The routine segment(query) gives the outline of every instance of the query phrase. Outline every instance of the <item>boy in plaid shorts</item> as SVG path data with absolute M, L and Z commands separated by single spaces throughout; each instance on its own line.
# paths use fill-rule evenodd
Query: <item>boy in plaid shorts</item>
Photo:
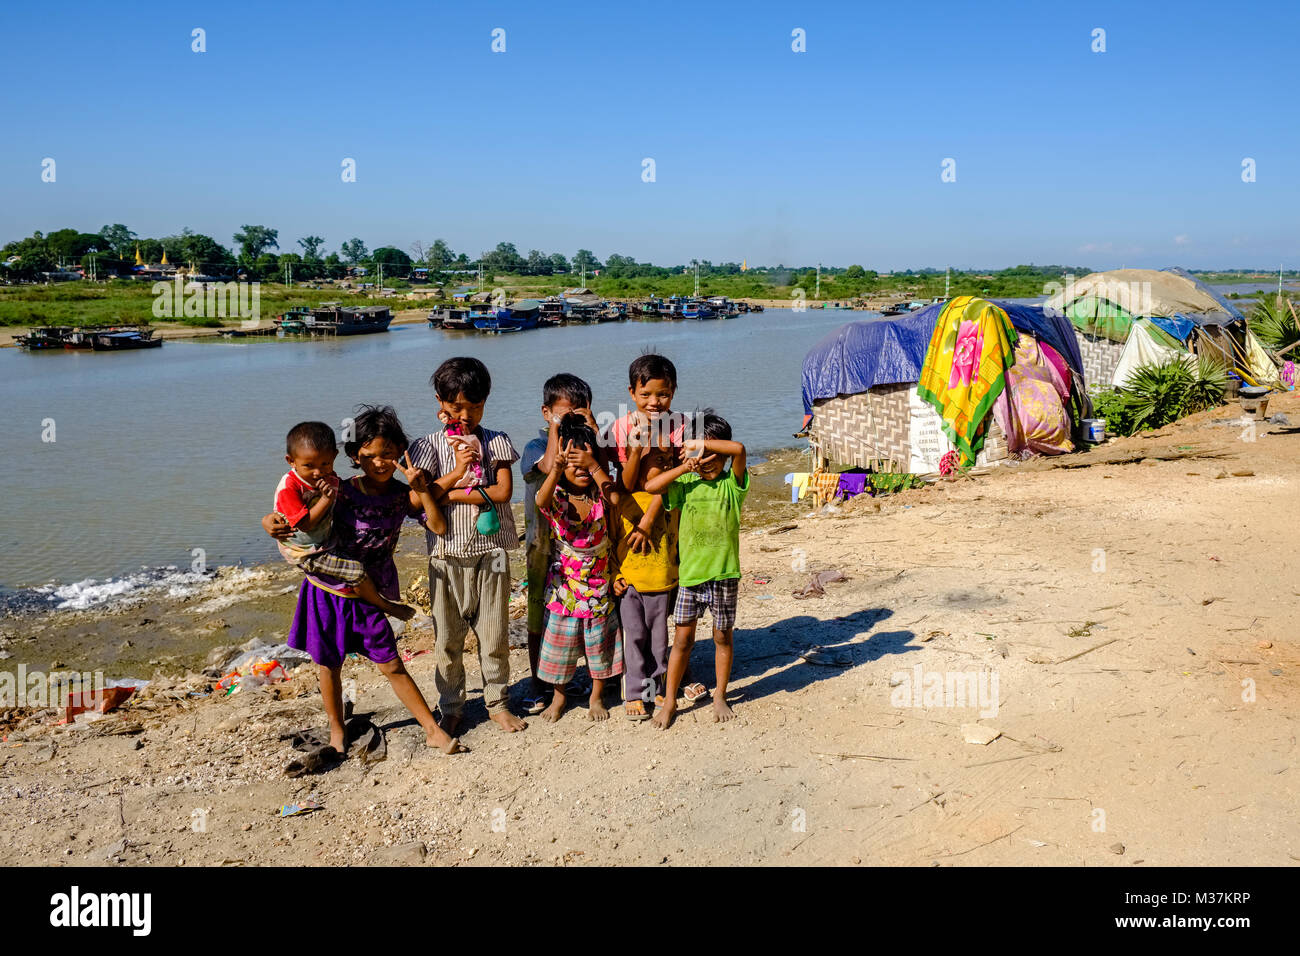
M 739 522 L 741 509 L 749 488 L 745 446 L 733 440 L 730 425 L 709 408 L 696 416 L 698 436 L 682 442 L 683 462 L 645 481 L 646 492 L 665 495 L 668 510 L 680 510 L 679 547 L 679 588 L 674 613 L 676 631 L 669 661 L 664 703 L 652 720 L 658 729 L 666 729 L 674 720 L 678 688 L 684 676 L 695 639 L 697 620 L 705 607 L 710 611 L 713 625 L 716 684 L 713 694 L 713 720 L 726 721 L 735 717 L 725 700 L 733 658 L 733 634 L 740 574 L 739 553 Z

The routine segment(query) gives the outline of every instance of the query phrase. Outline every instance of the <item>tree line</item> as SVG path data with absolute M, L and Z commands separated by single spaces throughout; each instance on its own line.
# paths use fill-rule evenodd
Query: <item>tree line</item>
M 701 278 L 745 277 L 755 289 L 774 286 L 802 288 L 811 296 L 819 281 L 815 266 L 748 266 L 741 263 L 693 259 L 678 265 L 659 265 L 612 253 L 603 262 L 589 249 L 579 249 L 572 257 L 534 249 L 522 254 L 514 243 L 504 242 L 474 258 L 453 250 L 444 239 L 413 243 L 405 250 L 387 244 L 371 250 L 360 237 L 342 242 L 337 252 L 326 252 L 324 238 L 309 234 L 281 247 L 278 230 L 264 225 L 243 224 L 228 246 L 186 227 L 178 234 L 156 238 L 142 237 L 118 222 L 91 234 L 68 228 L 9 242 L 0 249 L 0 260 L 8 266 L 0 275 L 10 280 L 34 280 L 46 273 L 76 265 L 101 278 L 131 274 L 139 257 L 146 264 L 160 263 L 165 255 L 170 265 L 187 267 L 195 273 L 224 278 L 243 276 L 264 281 L 279 281 L 291 274 L 295 281 L 344 277 L 360 266 L 372 274 L 381 269 L 386 280 L 410 278 L 416 269 L 425 269 L 429 280 L 443 284 L 466 280 L 467 274 L 481 267 L 486 275 L 548 276 L 585 274 L 594 284 L 633 288 L 632 280 L 659 280 L 690 275 L 698 268 Z M 932 284 L 945 270 L 930 268 L 882 273 L 856 265 L 820 267 L 820 286 L 824 295 L 848 297 L 913 283 Z M 953 288 L 981 288 L 989 291 L 1020 290 L 1067 274 L 1084 275 L 1091 271 L 1088 267 L 1029 264 L 987 273 L 953 271 Z

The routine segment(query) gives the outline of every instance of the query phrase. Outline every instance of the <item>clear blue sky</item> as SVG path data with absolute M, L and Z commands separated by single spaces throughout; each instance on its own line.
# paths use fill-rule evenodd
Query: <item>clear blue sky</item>
M 566 3 L 294 2 L 5 4 L 0 72 L 5 92 L 0 149 L 0 242 L 69 225 L 89 232 L 118 221 L 149 237 L 192 228 L 226 242 L 243 222 L 277 227 L 283 252 L 301 235 L 320 234 L 330 251 L 355 234 L 373 247 L 441 238 L 472 257 L 500 241 L 572 255 L 579 247 L 671 264 L 695 258 L 760 264 L 859 263 L 869 268 L 1007 266 L 1018 262 L 1189 267 L 1300 265 L 1300 137 L 1295 120 L 1297 4 L 1293 2 Z M 356 159 L 357 183 L 340 182 L 340 162 Z M 206 29 L 207 53 L 190 52 L 194 27 Z M 1257 160 L 1257 182 L 1241 182 L 1242 158 Z M 941 161 L 956 159 L 957 182 L 940 182 Z M 39 179 L 45 156 L 57 161 L 57 182 Z M 506 30 L 506 53 L 491 52 L 491 30 Z M 1106 29 L 1106 53 L 1091 52 L 1093 28 Z M 807 53 L 790 50 L 795 27 L 806 30 Z M 640 179 L 645 156 L 656 160 L 656 183 Z

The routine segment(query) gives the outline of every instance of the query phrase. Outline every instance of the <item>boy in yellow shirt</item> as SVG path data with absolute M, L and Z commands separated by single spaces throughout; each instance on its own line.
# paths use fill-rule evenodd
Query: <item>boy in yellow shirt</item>
M 646 705 L 653 700 L 658 704 L 662 702 L 669 655 L 667 620 L 676 600 L 678 577 L 678 512 L 657 507 L 651 514 L 651 505 L 660 498 L 643 490 L 622 496 L 618 511 L 619 533 L 616 554 L 620 571 L 614 582 L 623 634 L 625 715 L 632 721 L 645 720 L 649 715 Z M 644 534 L 647 548 L 640 553 L 632 547 L 631 535 L 638 529 Z M 648 513 L 653 518 L 648 534 L 641 526 Z

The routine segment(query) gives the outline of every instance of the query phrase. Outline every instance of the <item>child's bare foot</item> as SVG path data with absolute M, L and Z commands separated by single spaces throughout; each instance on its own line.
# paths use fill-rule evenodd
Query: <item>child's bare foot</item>
M 527 726 L 526 722 L 505 709 L 489 715 L 491 720 L 498 724 L 504 731 L 509 733 L 518 732 L 524 730 Z
M 343 756 L 346 752 L 345 733 L 341 728 L 337 733 L 331 732 L 329 740 L 329 746 Z
M 440 730 L 435 733 L 428 733 L 425 738 L 429 747 L 441 750 L 445 754 L 467 753 L 470 749 L 462 745 L 458 738 L 450 737 Z
M 713 697 L 712 715 L 715 722 L 723 722 L 733 720 L 735 715 L 727 704 L 724 696 L 715 691 Z
M 553 697 L 552 702 L 541 712 L 540 716 L 545 720 L 549 722 L 557 722 L 564 713 L 566 700 L 562 694 L 556 693 Z
M 455 737 L 462 721 L 461 715 L 457 714 L 443 717 L 439 723 L 439 727 L 448 738 Z
M 604 705 L 600 696 L 594 692 L 589 699 L 588 719 L 594 721 L 603 721 L 609 719 L 610 714 L 608 710 Z
M 676 711 L 675 702 L 665 701 L 664 706 L 657 708 L 652 720 L 652 725 L 661 730 L 670 727 L 674 720 Z

